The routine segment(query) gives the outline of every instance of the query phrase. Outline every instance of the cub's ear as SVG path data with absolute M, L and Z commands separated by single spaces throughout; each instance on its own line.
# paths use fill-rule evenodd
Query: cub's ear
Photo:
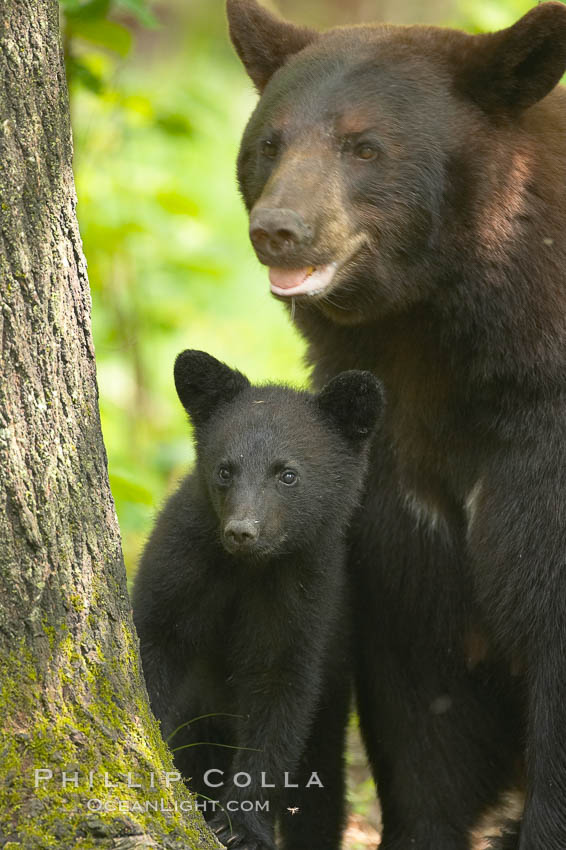
M 352 370 L 341 373 L 326 384 L 316 398 L 317 405 L 324 417 L 332 422 L 352 444 L 360 446 L 371 437 L 384 406 L 384 397 L 381 384 L 373 374 L 367 371 Z
M 546 96 L 555 86 L 566 71 L 566 6 L 560 2 L 545 2 L 533 8 L 511 27 L 495 33 L 472 37 L 471 50 L 457 74 L 457 86 L 486 110 L 494 114 L 516 112 L 527 108 Z M 463 61 L 456 58 L 458 65 Z
M 220 406 L 230 402 L 241 392 L 250 385 L 248 379 L 238 371 L 234 370 L 205 352 L 194 350 L 184 350 L 176 359 L 174 367 L 174 380 L 179 399 L 196 427 L 202 426 Z
M 227 0 L 227 11 L 230 34 L 233 44 L 247 72 L 257 89 L 261 93 L 274 73 L 281 67 L 289 56 L 299 52 L 318 37 L 316 31 L 305 28 L 297 27 L 274 16 L 253 0 Z

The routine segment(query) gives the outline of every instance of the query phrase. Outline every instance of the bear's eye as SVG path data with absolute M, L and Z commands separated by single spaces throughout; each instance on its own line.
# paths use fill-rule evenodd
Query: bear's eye
M 278 146 L 274 140 L 266 139 L 261 142 L 260 150 L 262 155 L 268 158 L 275 158 L 278 153 Z
M 290 469 L 286 469 L 280 474 L 279 479 L 282 483 L 288 486 L 291 486 L 295 484 L 298 478 L 297 473 Z
M 221 483 L 225 484 L 229 483 L 232 477 L 231 470 L 226 466 L 221 466 L 218 470 L 218 478 L 220 479 Z
M 378 155 L 378 150 L 371 144 L 367 142 L 362 142 L 355 146 L 354 150 L 354 154 L 356 158 L 366 161 L 370 161 L 375 159 Z

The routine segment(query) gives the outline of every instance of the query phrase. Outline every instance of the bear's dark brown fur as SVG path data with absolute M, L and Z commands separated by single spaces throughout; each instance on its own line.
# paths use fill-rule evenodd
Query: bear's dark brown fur
M 279 21 L 252 0 L 228 0 L 230 25 L 235 47 L 262 96 L 245 132 L 239 159 L 239 182 L 250 213 L 250 234 L 260 261 L 269 266 L 272 292 L 295 307 L 294 318 L 307 340 L 317 386 L 344 368 L 370 369 L 384 381 L 388 403 L 384 425 L 376 444 L 365 506 L 352 532 L 351 575 L 357 602 L 357 691 L 362 727 L 385 815 L 382 850 L 469 850 L 469 833 L 481 816 L 517 778 L 517 762 L 525 755 L 527 799 L 522 823 L 499 845 L 524 850 L 565 850 L 566 834 L 566 91 L 555 87 L 566 69 L 566 6 L 543 2 L 506 31 L 477 36 L 440 28 L 375 26 L 343 28 L 320 34 Z

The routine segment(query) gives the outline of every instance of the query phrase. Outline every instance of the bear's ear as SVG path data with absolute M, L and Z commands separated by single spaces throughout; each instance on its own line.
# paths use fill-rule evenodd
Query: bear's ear
M 207 353 L 196 350 L 184 350 L 176 359 L 174 367 L 174 381 L 179 398 L 196 428 L 202 426 L 220 406 L 230 402 L 241 392 L 250 385 L 248 379 L 238 371 L 232 369 Z
M 518 112 L 529 107 L 547 95 L 555 86 L 566 71 L 566 6 L 560 2 L 545 2 L 533 8 L 511 27 L 495 33 L 472 37 L 471 50 L 457 74 L 457 86 L 490 113 Z M 462 60 L 455 57 L 458 66 Z
M 253 0 L 227 0 L 227 11 L 231 40 L 247 72 L 257 89 L 261 93 L 271 77 L 284 63 L 289 56 L 299 52 L 318 37 L 316 31 L 295 26 L 275 17 Z
M 367 371 L 352 370 L 341 373 L 327 383 L 316 397 L 317 406 L 326 419 L 331 421 L 352 444 L 360 446 L 371 437 L 384 406 L 384 397 L 381 384 L 373 374 Z

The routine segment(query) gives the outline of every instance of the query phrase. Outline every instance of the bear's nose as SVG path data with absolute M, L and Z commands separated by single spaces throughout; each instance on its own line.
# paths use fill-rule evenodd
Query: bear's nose
M 283 253 L 292 252 L 307 242 L 312 236 L 312 229 L 305 223 L 300 215 L 291 209 L 272 209 L 260 208 L 253 211 L 250 217 L 250 238 L 256 250 L 265 257 L 277 260 Z
M 249 519 L 237 520 L 232 519 L 225 525 L 224 533 L 225 537 L 231 547 L 238 548 L 249 546 L 257 540 L 259 534 L 258 529 L 258 524 Z

